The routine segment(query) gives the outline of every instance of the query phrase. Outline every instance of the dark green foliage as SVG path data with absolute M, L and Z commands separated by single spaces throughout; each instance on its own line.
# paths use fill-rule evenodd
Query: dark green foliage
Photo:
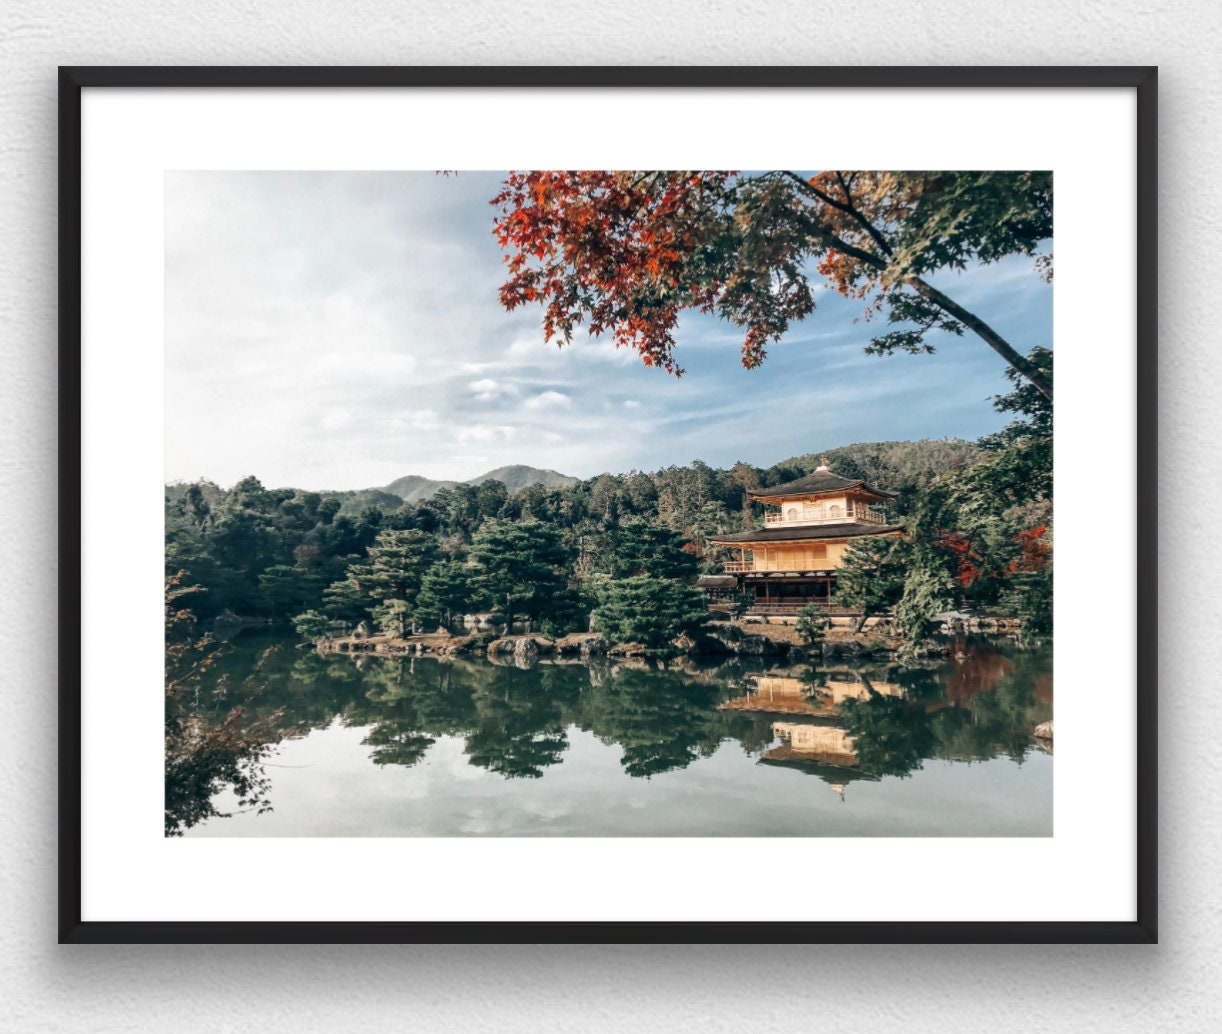
M 668 580 L 638 576 L 606 583 L 599 593 L 599 603 L 594 613 L 595 627 L 612 641 L 641 644 L 649 653 L 662 655 L 676 651 L 673 642 L 679 635 L 695 633 L 710 617 L 703 594 L 697 589 Z
M 728 610 L 732 618 L 736 619 L 741 617 L 755 604 L 755 597 L 753 593 L 744 591 L 735 593 L 730 599 L 728 603 Z
M 1021 621 L 1021 635 L 1024 642 L 1045 638 L 1051 635 L 1053 627 L 1053 567 L 1050 559 L 1040 570 L 1014 573 L 999 598 L 999 609 L 1018 617 Z
M 415 600 L 426 572 L 437 559 L 436 541 L 426 533 L 414 530 L 381 532 L 368 551 L 368 561 L 349 568 L 349 575 L 364 595 L 377 600 Z
M 272 565 L 258 575 L 259 599 L 265 611 L 274 616 L 284 616 L 306 606 L 318 597 L 318 577 L 308 572 L 286 565 Z
M 861 627 L 869 616 L 883 613 L 898 603 L 903 594 L 911 547 L 908 540 L 891 536 L 876 536 L 853 540 L 846 551 L 843 565 L 838 574 L 836 596 L 839 603 L 862 611 Z
M 465 752 L 471 763 L 507 778 L 541 778 L 544 769 L 559 763 L 568 744 L 563 706 L 568 703 L 569 692 L 559 679 L 539 679 L 517 669 L 500 668 L 493 670 L 475 694 L 476 723 L 466 738 Z
M 364 597 L 379 601 L 371 612 L 379 627 L 390 634 L 401 636 L 407 635 L 422 612 L 419 597 L 424 577 L 437 558 L 437 546 L 432 536 L 418 530 L 382 531 L 368 551 L 368 562 L 350 567 L 349 576 Z
M 373 602 L 372 598 L 363 594 L 354 579 L 346 578 L 332 583 L 323 591 L 321 602 L 322 610 L 329 618 L 354 624 L 368 616 L 368 606 Z
M 307 640 L 317 640 L 327 632 L 330 624 L 330 619 L 315 610 L 310 610 L 297 615 L 293 620 L 294 628 L 298 635 Z
M 642 576 L 671 579 L 690 579 L 695 577 L 697 566 L 696 556 L 683 548 L 689 542 L 683 535 L 668 528 L 653 526 L 638 519 L 620 525 L 613 537 L 613 565 L 610 572 L 615 579 Z
M 388 635 L 399 638 L 405 638 L 414 632 L 414 613 L 405 599 L 384 599 L 372 608 L 372 617 L 379 630 Z
M 535 620 L 549 613 L 567 584 L 566 572 L 572 557 L 557 529 L 538 520 L 516 524 L 506 520 L 490 520 L 483 524 L 473 540 L 469 555 L 471 567 L 471 584 L 479 598 L 502 616 L 507 632 L 514 616 L 520 614 Z
M 472 570 L 464 563 L 443 559 L 430 567 L 423 577 L 417 603 L 422 615 L 449 623 L 455 614 L 468 612 L 472 596 Z
M 813 645 L 823 640 L 830 625 L 829 619 L 821 608 L 816 605 L 811 604 L 804 607 L 798 614 L 794 630 L 806 645 Z

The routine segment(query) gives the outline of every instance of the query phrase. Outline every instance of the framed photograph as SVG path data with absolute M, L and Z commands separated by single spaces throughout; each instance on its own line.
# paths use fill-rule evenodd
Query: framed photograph
M 60 70 L 61 574 L 61 942 L 1155 942 L 1156 74 L 1153 68 L 782 68 L 65 68 Z

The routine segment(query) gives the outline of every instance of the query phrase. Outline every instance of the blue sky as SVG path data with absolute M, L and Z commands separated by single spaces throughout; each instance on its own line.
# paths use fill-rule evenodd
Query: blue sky
M 863 441 L 980 436 L 1005 424 L 987 399 L 1008 389 L 1002 361 L 976 336 L 939 335 L 934 356 L 869 357 L 861 351 L 878 326 L 856 321 L 862 306 L 820 289 L 815 312 L 773 346 L 763 366 L 749 372 L 740 365 L 741 330 L 712 317 L 689 313 L 681 320 L 676 356 L 687 373 L 679 380 L 582 331 L 564 350 L 544 343 L 538 306 L 506 313 L 497 302 L 503 259 L 491 232 L 499 173 L 382 173 L 172 172 L 166 177 L 166 479 L 209 478 L 225 486 L 251 473 L 270 486 L 344 489 L 382 486 L 405 473 L 464 480 L 503 464 L 524 463 L 582 477 L 702 461 L 725 467 L 740 459 L 764 467 L 791 456 Z M 1052 344 L 1052 288 L 1037 279 L 1030 259 L 1018 258 L 933 278 L 938 286 L 987 321 L 1022 351 Z

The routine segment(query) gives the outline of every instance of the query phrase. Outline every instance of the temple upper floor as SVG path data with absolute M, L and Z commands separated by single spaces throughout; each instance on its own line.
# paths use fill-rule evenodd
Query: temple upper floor
M 810 474 L 782 485 L 752 490 L 749 496 L 765 506 L 766 527 L 838 524 L 861 524 L 886 525 L 886 515 L 879 507 L 894 498 L 894 494 L 869 487 L 862 479 L 847 478 L 832 472 L 824 462 Z
M 766 500 L 765 526 L 770 527 L 778 525 L 791 526 L 865 523 L 881 525 L 886 524 L 886 515 L 860 496 L 843 495 L 826 497 Z

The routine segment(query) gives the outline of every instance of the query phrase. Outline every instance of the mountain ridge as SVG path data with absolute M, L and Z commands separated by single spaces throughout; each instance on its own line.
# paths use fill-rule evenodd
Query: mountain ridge
M 514 464 L 497 468 L 465 481 L 437 480 L 418 475 L 404 475 L 377 490 L 397 496 L 407 503 L 415 503 L 428 499 L 444 488 L 455 489 L 459 484 L 477 485 L 490 481 L 500 481 L 511 494 L 538 483 L 545 487 L 568 486 L 578 483 L 580 479 L 563 474 L 554 470 L 519 464 Z
M 779 484 L 810 473 L 824 458 L 842 475 L 863 478 L 875 487 L 888 490 L 907 487 L 909 483 L 924 482 L 946 470 L 970 466 L 984 454 L 977 444 L 960 438 L 947 438 L 855 443 L 789 457 L 765 468 L 758 467 L 764 485 Z M 502 481 L 511 495 L 537 483 L 548 488 L 574 485 L 583 480 L 553 470 L 516 464 L 496 468 L 465 481 L 434 479 L 419 475 L 405 475 L 382 487 L 353 490 L 322 490 L 317 494 L 337 497 L 343 501 L 342 513 L 358 513 L 369 504 L 386 509 L 394 508 L 391 499 L 414 505 L 431 498 L 443 488 L 453 489 L 461 485 L 478 485 L 491 480 Z M 224 491 L 208 480 L 199 481 L 208 502 L 213 505 Z M 174 502 L 185 493 L 188 482 L 173 482 L 165 485 L 167 499 Z

